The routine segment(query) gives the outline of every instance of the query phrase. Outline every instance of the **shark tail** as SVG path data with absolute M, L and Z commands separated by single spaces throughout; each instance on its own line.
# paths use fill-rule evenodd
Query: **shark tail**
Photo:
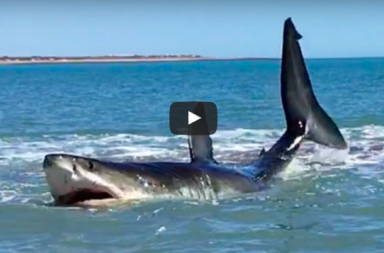
M 297 31 L 291 19 L 289 17 L 284 24 L 282 63 L 281 76 L 281 95 L 287 126 L 287 134 L 294 136 L 301 136 L 314 142 L 322 145 L 337 149 L 347 149 L 348 145 L 335 122 L 332 119 L 325 111 L 318 102 L 314 94 L 309 76 L 303 57 L 300 46 L 298 42 L 302 37 Z

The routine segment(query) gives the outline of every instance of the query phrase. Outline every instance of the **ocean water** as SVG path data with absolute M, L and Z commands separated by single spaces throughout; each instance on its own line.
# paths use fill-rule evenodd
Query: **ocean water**
M 173 101 L 204 100 L 216 103 L 219 115 L 218 132 L 213 135 L 214 155 L 218 161 L 232 165 L 239 165 L 252 161 L 263 147 L 268 148 L 277 140 L 284 130 L 285 122 L 280 99 L 279 81 L 280 61 L 216 61 L 209 62 L 77 64 L 0 66 L 0 252 L 266 252 L 383 252 L 384 238 L 384 59 L 337 59 L 331 60 L 308 60 L 307 64 L 317 98 L 324 108 L 335 120 L 350 144 L 350 152 L 338 152 L 307 142 L 301 149 L 296 159 L 279 177 L 272 189 L 250 196 L 211 203 L 187 201 L 148 203 L 102 210 L 53 207 L 42 169 L 42 161 L 45 154 L 53 152 L 63 152 L 115 160 L 151 161 L 156 160 L 189 161 L 186 137 L 172 136 L 169 130 L 168 120 L 169 106 Z

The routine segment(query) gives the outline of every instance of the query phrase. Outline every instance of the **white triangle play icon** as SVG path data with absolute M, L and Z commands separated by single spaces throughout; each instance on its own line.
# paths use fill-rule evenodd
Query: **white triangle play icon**
M 195 122 L 200 119 L 202 118 L 193 113 L 189 111 L 188 112 L 188 125 L 189 125 Z

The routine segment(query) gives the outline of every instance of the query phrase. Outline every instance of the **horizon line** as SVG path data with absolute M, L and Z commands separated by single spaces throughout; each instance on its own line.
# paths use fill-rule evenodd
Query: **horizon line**
M 105 55 L 67 55 L 63 56 L 55 55 L 26 55 L 16 56 L 4 55 L 0 55 L 0 61 L 16 59 L 40 59 L 38 58 L 47 59 L 72 59 L 76 60 L 95 59 L 134 59 L 140 60 L 141 59 L 148 59 L 159 58 L 157 59 L 181 58 L 201 60 L 280 60 L 282 57 L 276 57 L 242 56 L 229 57 L 205 56 L 197 54 L 151 54 L 147 55 L 131 54 L 115 54 L 107 54 Z M 334 57 L 330 56 L 326 56 L 324 57 L 303 57 L 306 59 L 356 59 L 384 58 L 384 56 L 338 56 Z

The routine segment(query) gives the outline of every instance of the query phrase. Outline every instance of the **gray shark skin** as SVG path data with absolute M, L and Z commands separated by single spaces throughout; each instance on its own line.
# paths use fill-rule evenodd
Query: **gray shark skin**
M 281 96 L 287 127 L 285 132 L 277 142 L 267 151 L 263 150 L 259 157 L 241 170 L 236 170 L 217 163 L 213 157 L 212 141 L 209 135 L 190 136 L 189 143 L 191 159 L 190 163 L 163 162 L 145 163 L 123 162 L 113 162 L 67 154 L 46 154 L 43 164 L 47 182 L 56 204 L 61 205 L 74 205 L 90 201 L 120 201 L 154 199 L 179 199 L 212 200 L 227 198 L 247 193 L 253 193 L 265 189 L 269 184 L 274 176 L 283 170 L 290 164 L 301 144 L 305 140 L 311 140 L 322 145 L 337 149 L 347 149 L 348 145 L 334 122 L 321 107 L 316 100 L 298 41 L 301 37 L 289 17 L 284 24 L 282 61 L 281 70 Z M 203 109 L 199 103 L 195 111 L 201 113 Z

